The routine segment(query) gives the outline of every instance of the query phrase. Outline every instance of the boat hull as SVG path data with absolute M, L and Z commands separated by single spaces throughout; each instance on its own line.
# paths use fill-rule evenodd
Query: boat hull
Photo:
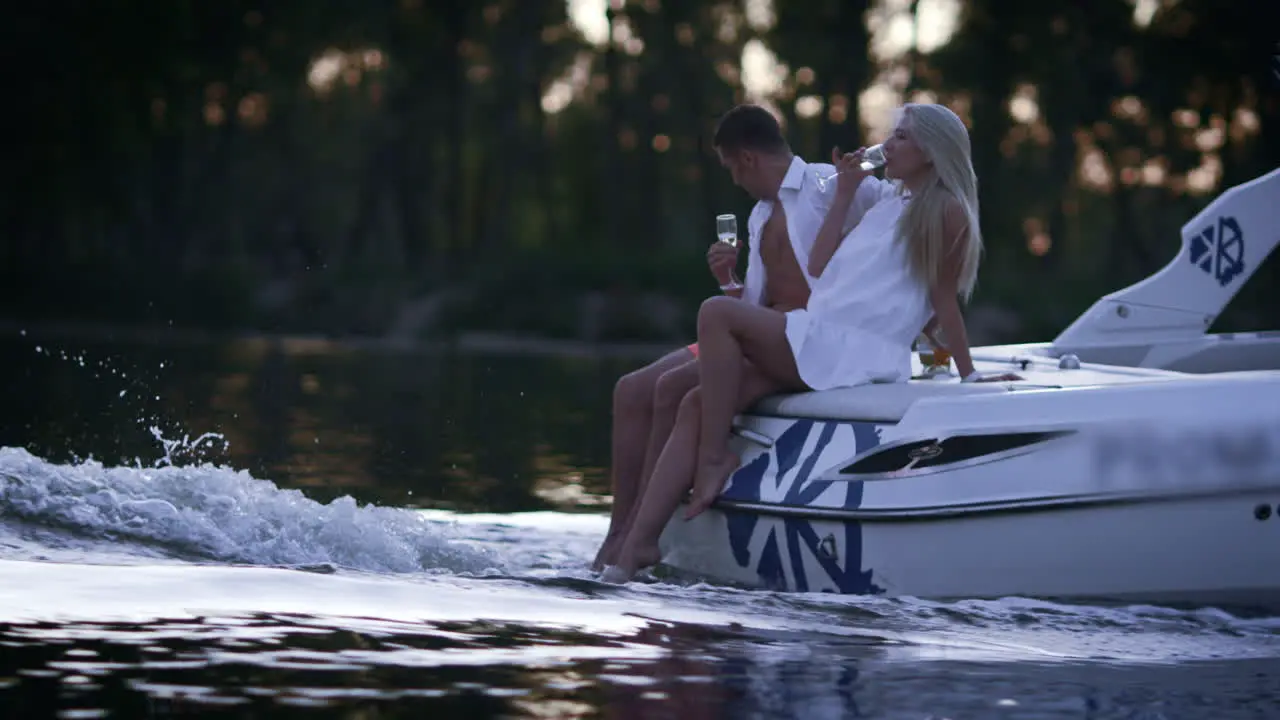
M 1280 606 L 1280 390 L 1280 376 L 1246 378 L 943 397 L 917 401 L 899 422 L 742 415 L 730 446 L 742 459 L 713 508 L 689 522 L 678 508 L 659 541 L 664 564 L 689 573 L 738 584 L 789 591 L 950 598 L 1020 596 Z
M 904 596 L 937 599 L 1027 597 L 1277 608 L 1280 598 L 1280 489 L 1255 489 L 1209 496 L 1003 509 L 947 516 L 894 519 L 824 519 L 718 506 L 687 522 L 678 511 L 661 538 L 665 563 L 683 571 L 734 584 L 785 591 Z

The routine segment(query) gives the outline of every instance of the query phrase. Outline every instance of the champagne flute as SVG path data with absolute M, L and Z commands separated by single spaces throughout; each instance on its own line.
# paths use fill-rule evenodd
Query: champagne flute
M 716 230 L 719 241 L 727 244 L 736 248 L 738 241 L 738 234 L 735 214 L 721 214 L 716 217 Z
M 716 217 L 716 231 L 719 241 L 727 244 L 732 247 L 737 247 L 738 241 L 738 235 L 736 217 L 734 214 L 721 214 Z M 721 290 L 734 290 L 741 289 L 745 286 L 735 281 L 731 280 L 728 284 L 722 286 Z
M 884 166 L 886 162 L 883 146 L 883 144 L 878 144 L 868 148 L 865 150 L 860 163 L 860 168 L 865 171 L 870 171 Z M 819 190 L 825 192 L 830 181 L 840 174 L 840 171 L 823 176 L 821 175 L 815 175 L 815 177 Z

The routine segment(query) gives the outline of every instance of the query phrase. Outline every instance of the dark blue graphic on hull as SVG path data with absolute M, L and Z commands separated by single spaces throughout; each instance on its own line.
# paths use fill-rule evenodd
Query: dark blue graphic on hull
M 721 497 L 725 499 L 745 501 L 759 501 L 761 497 L 761 484 L 771 464 L 777 464 L 776 475 L 783 476 L 793 468 L 799 457 L 813 424 L 812 420 L 801 420 L 794 423 L 775 441 L 772 453 L 762 453 L 745 466 L 738 469 L 732 476 L 728 487 Z M 753 513 L 733 513 L 728 518 L 728 529 L 733 555 L 741 567 L 747 567 L 750 563 L 749 543 L 755 529 L 759 516 Z
M 856 521 L 841 521 L 844 538 L 842 557 L 834 557 L 823 549 L 823 543 L 813 522 L 804 519 L 763 517 L 756 513 L 725 509 L 729 544 L 735 560 L 743 568 L 752 567 L 751 544 L 758 532 L 766 533 L 754 568 L 761 583 L 769 588 L 808 591 L 814 586 L 827 586 L 826 582 L 811 583 L 804 556 L 807 551 L 839 592 L 849 594 L 872 594 L 884 592 L 872 580 L 873 570 L 862 571 L 862 525 Z M 812 506 L 833 484 L 844 484 L 847 489 L 842 507 L 848 509 L 860 507 L 864 485 L 861 481 L 810 480 L 822 455 L 841 428 L 851 428 L 856 454 L 879 445 L 879 429 L 872 423 L 845 423 L 796 420 L 776 439 L 772 448 L 759 454 L 735 472 L 721 498 L 746 502 L 769 502 L 794 507 Z M 781 500 L 764 501 L 763 484 L 767 476 L 782 493 Z M 805 449 L 816 428 L 817 433 L 811 449 Z
M 749 544 L 760 516 L 754 513 L 726 512 L 726 516 L 729 541 L 736 562 L 742 567 L 748 567 L 751 561 Z M 741 499 L 760 496 L 760 484 L 769 466 L 770 455 L 766 453 L 760 455 L 745 466 L 736 471 L 733 479 L 731 489 L 740 491 L 741 497 L 736 493 L 725 492 L 721 498 Z

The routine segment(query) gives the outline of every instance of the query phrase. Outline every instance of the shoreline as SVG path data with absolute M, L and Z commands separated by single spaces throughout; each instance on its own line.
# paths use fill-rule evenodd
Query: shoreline
M 415 339 L 365 335 L 335 336 L 317 334 L 253 331 L 215 331 L 196 328 L 168 327 L 140 324 L 120 324 L 77 321 L 21 321 L 10 318 L 0 318 L 0 337 L 58 342 L 73 341 L 158 346 L 189 345 L 248 344 L 275 345 L 288 354 L 319 354 L 347 351 L 411 354 L 435 354 L 445 352 L 469 354 L 510 355 L 597 359 L 655 359 L 679 346 L 674 343 L 640 342 L 596 342 L 507 333 L 465 332 L 450 337 Z

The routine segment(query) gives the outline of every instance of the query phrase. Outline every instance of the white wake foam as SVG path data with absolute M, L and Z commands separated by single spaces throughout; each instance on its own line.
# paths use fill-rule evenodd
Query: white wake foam
M 53 527 L 88 537 L 156 544 L 176 552 L 216 561 L 260 565 L 292 565 L 327 564 L 373 572 L 480 572 L 500 565 L 494 552 L 452 537 L 447 525 L 431 522 L 415 511 L 358 504 L 348 495 L 323 505 L 294 490 L 282 490 L 272 482 L 252 477 L 249 473 L 211 464 L 155 467 L 106 467 L 93 459 L 70 464 L 53 464 L 20 448 L 0 447 L 0 517 Z

